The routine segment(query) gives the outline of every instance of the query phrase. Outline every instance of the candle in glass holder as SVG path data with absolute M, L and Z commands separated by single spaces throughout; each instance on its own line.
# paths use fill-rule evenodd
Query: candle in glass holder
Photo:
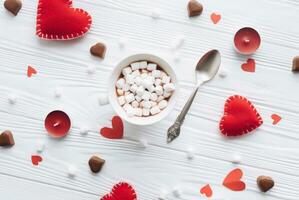
M 245 27 L 237 31 L 234 38 L 234 42 L 236 50 L 241 54 L 248 55 L 253 54 L 259 48 L 261 41 L 261 39 L 259 33 L 254 29 L 249 27 Z
M 45 120 L 45 127 L 47 131 L 52 137 L 59 138 L 66 136 L 69 131 L 71 126 L 71 122 L 69 116 L 64 112 L 59 110 L 55 110 L 55 111 L 50 112 L 47 116 Z

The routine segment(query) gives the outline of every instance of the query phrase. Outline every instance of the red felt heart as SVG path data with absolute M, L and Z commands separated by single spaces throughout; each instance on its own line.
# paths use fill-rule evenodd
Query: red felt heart
M 28 66 L 27 71 L 27 76 L 30 77 L 34 74 L 38 74 L 37 73 L 36 69 L 32 68 L 34 67 Z
M 213 193 L 213 192 L 209 184 L 205 185 L 205 186 L 201 188 L 200 193 L 204 195 L 209 198 L 210 197 L 212 197 Z
M 37 155 L 32 155 L 31 158 L 32 164 L 36 166 L 40 164 L 38 163 L 41 162 L 43 160 L 41 156 Z
M 124 126 L 122 120 L 119 116 L 114 116 L 112 119 L 112 128 L 105 127 L 100 130 L 101 135 L 106 138 L 111 139 L 121 139 L 123 138 Z
M 255 72 L 255 60 L 250 58 L 251 59 L 248 59 L 246 63 L 242 64 L 241 68 L 243 68 L 241 69 L 247 72 Z
M 239 136 L 247 133 L 252 131 L 260 126 L 263 122 L 263 121 L 260 115 L 250 101 L 248 100 L 244 97 L 237 95 L 235 95 L 228 98 L 225 104 L 224 113 L 219 126 L 221 133 L 227 136 Z
M 243 173 L 241 169 L 235 169 L 229 173 L 226 177 L 223 182 L 223 185 L 229 189 L 235 191 L 241 191 L 245 189 L 246 188 L 246 184 L 242 181 L 241 180 Z
M 37 16 L 36 34 L 40 37 L 44 39 L 55 40 L 65 40 L 74 39 L 84 35 L 91 27 L 92 19 L 88 13 L 82 9 L 72 7 L 72 0 L 39 0 Z
M 119 184 L 114 185 L 110 193 L 104 196 L 99 200 L 137 200 L 137 196 L 135 192 L 135 191 L 132 186 L 127 183 L 123 182 L 117 183 Z

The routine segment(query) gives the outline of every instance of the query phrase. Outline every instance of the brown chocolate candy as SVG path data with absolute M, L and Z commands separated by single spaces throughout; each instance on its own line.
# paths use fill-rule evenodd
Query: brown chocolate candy
M 0 146 L 9 147 L 9 146 L 13 146 L 15 144 L 12 132 L 8 130 L 4 131 L 0 136 Z
M 188 9 L 189 17 L 193 17 L 196 16 L 201 15 L 202 11 L 203 11 L 203 7 L 202 4 L 201 4 L 195 0 L 190 0 L 188 4 L 188 8 L 187 6 Z
M 292 71 L 294 71 L 299 72 L 299 56 L 295 56 L 297 57 L 294 57 L 293 62 Z
M 90 53 L 95 56 L 99 57 L 103 59 L 105 56 L 106 51 L 106 47 L 105 44 L 102 43 L 98 43 L 94 45 L 90 48 Z
M 10 12 L 16 16 L 22 7 L 22 3 L 21 0 L 6 0 L 4 3 L 4 7 Z
M 89 164 L 90 168 L 93 173 L 97 173 L 100 172 L 105 162 L 106 161 L 96 156 L 92 156 L 89 160 Z
M 262 192 L 266 192 L 270 190 L 270 189 L 274 187 L 274 181 L 271 177 L 267 176 L 259 176 L 257 179 L 257 183 L 259 187 Z

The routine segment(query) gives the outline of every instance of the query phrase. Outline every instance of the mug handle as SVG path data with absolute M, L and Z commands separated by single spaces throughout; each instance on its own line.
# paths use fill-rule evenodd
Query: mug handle
M 107 94 L 103 94 L 99 96 L 99 105 L 102 106 L 109 104 L 109 99 Z

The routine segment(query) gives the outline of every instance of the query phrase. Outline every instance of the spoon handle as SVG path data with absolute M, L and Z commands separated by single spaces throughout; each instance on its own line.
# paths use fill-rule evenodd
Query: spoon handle
M 179 136 L 180 132 L 180 128 L 184 121 L 185 117 L 189 110 L 193 102 L 199 88 L 199 86 L 197 86 L 194 90 L 183 108 L 181 112 L 177 118 L 174 124 L 168 129 L 167 136 L 167 142 L 169 143 L 175 139 L 175 138 Z

